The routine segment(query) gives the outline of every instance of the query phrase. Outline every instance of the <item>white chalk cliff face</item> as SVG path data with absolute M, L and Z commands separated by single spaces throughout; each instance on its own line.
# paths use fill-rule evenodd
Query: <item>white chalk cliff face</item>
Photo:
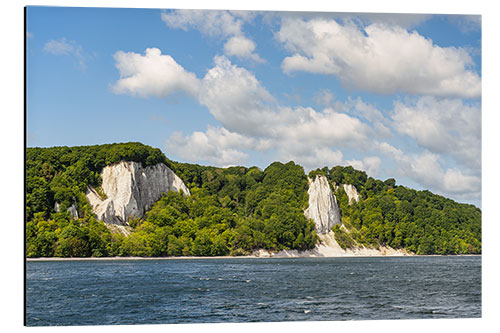
M 341 224 L 341 216 L 336 197 L 331 189 L 326 177 L 322 175 L 317 175 L 313 182 L 309 178 L 309 188 L 308 192 L 309 196 L 309 205 L 304 213 L 307 218 L 313 219 L 316 225 L 316 230 L 318 234 L 327 234 L 335 224 Z
M 172 191 L 179 192 L 181 189 L 185 195 L 190 195 L 189 191 L 181 179 L 169 168 L 165 164 L 160 163 L 153 166 L 143 167 L 140 163 L 123 161 L 119 163 L 105 167 L 102 172 L 102 189 L 107 198 L 103 200 L 93 188 L 89 187 L 86 195 L 98 219 L 110 224 L 126 225 L 130 218 L 139 218 L 143 217 L 146 211 L 150 209 L 155 202 L 161 198 L 162 193 Z
M 359 194 L 357 191 L 356 187 L 350 184 L 343 184 L 344 191 L 345 191 L 347 195 L 349 200 L 349 204 L 351 204 L 355 202 L 359 202 L 360 199 Z

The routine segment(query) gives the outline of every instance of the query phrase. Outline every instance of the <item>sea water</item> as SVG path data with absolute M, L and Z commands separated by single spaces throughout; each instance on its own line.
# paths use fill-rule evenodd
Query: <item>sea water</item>
M 416 256 L 414 257 L 273 258 L 147 260 L 60 261 L 26 262 L 26 322 L 28 326 L 74 325 L 143 324 L 237 322 L 318 321 L 436 318 L 481 318 L 481 256 Z

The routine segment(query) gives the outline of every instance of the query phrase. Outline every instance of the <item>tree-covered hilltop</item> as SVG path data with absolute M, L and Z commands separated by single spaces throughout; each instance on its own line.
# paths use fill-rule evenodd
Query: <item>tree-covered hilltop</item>
M 307 204 L 307 178 L 302 167 L 290 162 L 286 164 L 274 163 L 262 171 L 257 168 L 234 167 L 226 169 L 171 162 L 158 150 L 136 143 L 84 147 L 27 148 L 27 255 L 31 257 L 46 256 L 123 256 L 214 255 L 245 254 L 260 248 L 272 250 L 313 248 L 317 240 L 313 222 L 304 218 L 303 211 Z M 102 222 L 96 221 L 84 194 L 88 185 L 99 186 L 101 182 L 99 174 L 105 165 L 116 163 L 122 159 L 137 161 L 147 165 L 163 162 L 176 172 L 190 189 L 190 198 L 171 191 L 155 205 L 143 219 L 130 221 L 132 233 L 127 237 L 109 232 Z M 78 218 L 74 220 L 67 210 L 75 201 L 78 208 Z M 61 205 L 58 213 L 54 207 L 56 202 Z
M 53 211 L 55 202 L 59 203 L 64 211 L 76 201 L 80 208 L 86 207 L 86 200 L 82 196 L 88 185 L 99 187 L 102 181 L 100 174 L 103 168 L 108 165 L 120 162 L 122 160 L 139 162 L 146 166 L 163 163 L 171 168 L 171 163 L 159 149 L 144 145 L 140 143 L 120 143 L 88 146 L 39 148 L 27 148 L 26 157 L 26 196 L 26 212 L 28 221 L 33 219 L 35 213 L 45 213 L 48 218 Z
M 314 223 L 305 218 L 303 211 L 307 204 L 307 179 L 302 168 L 290 161 L 288 164 L 274 163 L 262 171 L 257 168 L 234 167 L 225 169 L 209 168 L 184 164 L 176 166 L 178 171 L 190 187 L 191 196 L 187 197 L 171 191 L 156 203 L 143 220 L 133 221 L 134 232 L 123 241 L 123 255 L 152 256 L 175 256 L 186 255 L 205 256 L 250 254 L 253 250 L 262 249 L 274 250 L 293 249 L 305 250 L 313 248 L 318 240 L 314 228 Z
M 288 249 L 304 250 L 313 248 L 318 240 L 312 221 L 306 219 L 303 213 L 308 204 L 308 180 L 303 168 L 295 163 L 273 163 L 265 169 L 240 167 L 220 168 L 169 161 L 161 151 L 139 143 L 122 143 L 105 145 L 76 147 L 28 148 L 26 159 L 27 191 L 26 196 L 26 244 L 28 257 L 149 256 L 204 256 L 248 254 L 257 249 L 279 250 Z M 325 168 L 310 172 L 310 178 L 322 173 L 333 184 L 353 184 L 360 193 L 361 202 L 349 204 L 347 196 L 340 185 L 336 191 L 344 227 L 335 227 L 336 240 L 345 248 L 359 244 L 376 247 L 386 245 L 423 254 L 481 253 L 481 211 L 472 205 L 461 204 L 426 191 L 417 191 L 395 185 L 393 178 L 385 181 L 376 180 L 350 167 Z M 191 192 L 189 197 L 170 191 L 152 207 L 143 218 L 129 221 L 131 234 L 127 236 L 113 232 L 95 217 L 85 195 L 87 186 L 92 186 L 98 190 L 101 183 L 100 173 L 106 165 L 117 163 L 122 160 L 139 162 L 146 166 L 165 162 L 184 182 Z M 76 206 L 78 217 L 73 217 L 67 209 Z M 59 212 L 54 211 L 57 202 Z
M 27 255 L 36 257 L 41 256 L 74 256 L 79 257 L 108 255 L 114 251 L 115 247 L 119 247 L 120 237 L 112 234 L 102 222 L 96 220 L 85 195 L 85 191 L 89 185 L 98 189 L 102 181 L 100 174 L 103 168 L 107 165 L 117 163 L 122 160 L 139 162 L 146 166 L 163 163 L 171 167 L 171 163 L 160 150 L 138 143 L 120 143 L 89 146 L 40 148 L 26 148 L 26 229 Z M 71 206 L 76 206 L 79 219 L 74 220 L 67 210 Z M 55 203 L 59 203 L 59 213 L 55 212 Z
M 427 191 L 418 191 L 402 186 L 395 186 L 395 179 L 379 180 L 368 177 L 365 172 L 355 170 L 351 166 L 345 167 L 337 166 L 330 169 L 327 167 L 310 172 L 310 176 L 320 173 L 326 176 L 332 184 L 353 184 L 359 192 L 361 197 L 359 203 L 354 202 L 350 203 L 347 195 L 342 186 L 338 186 L 335 192 L 342 214 L 342 222 L 346 229 L 336 227 L 334 231 L 338 242 L 344 248 L 353 247 L 356 243 L 368 246 L 375 246 L 386 245 L 396 248 L 404 248 L 409 251 L 419 254 L 466 254 L 481 253 L 481 212 L 479 208 L 469 204 L 462 204 Z

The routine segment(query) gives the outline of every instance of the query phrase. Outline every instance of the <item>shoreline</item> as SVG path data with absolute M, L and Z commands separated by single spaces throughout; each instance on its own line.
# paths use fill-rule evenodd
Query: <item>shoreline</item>
M 482 256 L 482 254 L 462 254 L 460 255 L 410 255 L 406 256 L 394 255 L 366 255 L 332 256 L 305 256 L 301 257 L 297 256 L 277 256 L 265 257 L 249 255 L 247 256 L 212 256 L 208 257 L 198 256 L 199 257 L 191 256 L 169 257 L 80 257 L 72 257 L 68 258 L 60 257 L 25 258 L 27 262 L 65 261 L 123 261 L 132 260 L 137 261 L 160 260 L 199 260 L 210 259 L 214 260 L 221 259 L 285 259 L 308 258 L 312 258 L 316 259 L 321 258 L 375 258 L 386 257 L 390 258 L 397 257 L 459 257 L 472 256 L 470 257 Z

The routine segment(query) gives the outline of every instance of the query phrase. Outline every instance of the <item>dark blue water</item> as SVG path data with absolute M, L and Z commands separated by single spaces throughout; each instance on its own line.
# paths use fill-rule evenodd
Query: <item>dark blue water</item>
M 155 324 L 166 323 L 280 321 L 404 319 L 427 318 L 472 318 L 481 316 L 481 256 L 468 257 L 332 258 L 155 260 L 42 262 L 27 262 L 27 322 L 28 326 L 53 325 Z

